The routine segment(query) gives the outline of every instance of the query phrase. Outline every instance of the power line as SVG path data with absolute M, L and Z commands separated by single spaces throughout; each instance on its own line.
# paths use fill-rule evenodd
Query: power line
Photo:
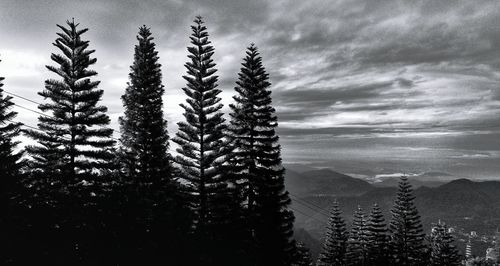
M 291 194 L 294 198 L 294 201 L 309 209 L 326 217 L 329 218 L 330 216 L 326 210 L 322 208 L 318 207 L 316 207 L 316 209 L 310 206 L 316 206 L 304 200 L 302 200 Z
M 42 104 L 38 102 L 22 96 L 16 94 L 5 90 L 2 91 L 12 96 L 28 101 L 36 104 L 40 105 Z
M 12 103 L 16 106 L 20 108 L 43 116 L 55 119 L 58 119 L 48 114 L 43 113 L 32 109 L 18 104 L 16 103 Z M 40 105 L 42 104 L 38 102 L 30 99 L 13 93 L 3 90 L 3 91 L 12 96 L 17 97 L 22 99 L 36 104 Z M 120 141 L 119 140 L 111 136 L 110 138 L 113 140 L 118 141 Z
M 319 219 L 302 211 L 299 210 L 292 207 L 289 208 L 291 209 L 295 212 L 301 213 L 303 215 L 313 219 L 322 223 L 326 223 L 325 224 L 328 222 Z
M 44 113 L 28 108 L 15 103 L 12 103 L 16 106 L 23 109 L 39 114 L 43 116 L 44 116 L 56 119 L 54 117 Z
M 10 121 L 14 123 L 19 123 L 21 127 L 23 127 L 38 131 L 42 132 L 46 132 L 44 130 L 40 129 L 40 128 L 25 124 L 21 122 L 10 119 L 7 120 Z M 70 139 L 64 136 L 58 136 L 61 138 L 66 140 L 70 140 Z

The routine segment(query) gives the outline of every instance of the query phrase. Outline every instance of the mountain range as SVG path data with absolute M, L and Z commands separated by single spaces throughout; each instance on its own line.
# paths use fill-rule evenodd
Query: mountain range
M 330 206 L 334 200 L 338 200 L 344 212 L 344 217 L 349 225 L 354 211 L 359 205 L 368 213 L 374 203 L 379 204 L 386 217 L 386 221 L 390 221 L 390 212 L 397 189 L 398 177 L 386 177 L 381 181 L 371 182 L 327 169 L 308 170 L 301 172 L 287 169 L 286 176 L 286 186 L 292 198 L 292 206 L 296 216 L 296 227 L 301 230 L 300 237 L 311 246 L 316 246 L 321 243 L 324 234 Z M 500 225 L 500 181 L 474 181 L 467 179 L 454 179 L 444 173 L 433 172 L 422 175 L 409 176 L 409 181 L 414 187 L 415 203 L 419 211 L 426 233 L 432 225 L 440 220 L 462 232 L 475 231 L 479 234 L 492 235 Z M 313 255 L 317 255 L 318 250 L 312 250 Z M 310 237 L 305 237 L 306 232 Z

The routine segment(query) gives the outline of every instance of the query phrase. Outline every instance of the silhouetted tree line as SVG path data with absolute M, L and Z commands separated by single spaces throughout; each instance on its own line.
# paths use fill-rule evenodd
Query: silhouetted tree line
M 342 212 L 336 200 L 331 209 L 331 215 L 328 223 L 323 250 L 318 259 L 317 264 L 323 266 L 329 265 L 342 266 L 358 265 L 363 266 L 379 266 L 390 265 L 415 266 L 436 265 L 448 266 L 461 265 L 461 259 L 456 248 L 453 243 L 453 238 L 445 224 L 440 222 L 433 226 L 431 233 L 426 236 L 423 231 L 418 211 L 414 204 L 414 198 L 412 188 L 406 177 L 402 177 L 399 183 L 399 188 L 391 212 L 392 218 L 388 226 L 379 206 L 374 204 L 371 211 L 367 216 L 360 206 L 354 213 L 351 229 L 347 232 L 345 220 L 341 216 Z
M 184 91 L 187 100 L 182 104 L 184 121 L 178 123 L 178 131 L 172 140 L 177 146 L 175 157 L 170 153 L 169 136 L 163 110 L 164 87 L 158 53 L 150 30 L 147 26 L 140 27 L 126 90 L 122 98 L 125 113 L 119 120 L 121 135 L 117 143 L 114 139 L 106 107 L 99 104 L 103 93 L 91 67 L 97 62 L 88 41 L 82 38 L 87 29 L 82 29 L 73 20 L 60 27 L 53 45 L 59 50 L 50 56 L 54 64 L 46 67 L 56 77 L 45 81 L 45 88 L 39 93 L 46 101 L 37 107 L 44 113 L 38 117 L 37 127 L 24 128 L 16 119 L 12 98 L 3 94 L 0 77 L 0 261 L 4 265 L 300 265 L 313 265 L 308 248 L 293 239 L 294 214 L 289 208 L 291 200 L 285 188 L 279 141 L 276 133 L 277 119 L 272 103 L 269 78 L 256 46 L 252 44 L 247 48 L 235 87 L 234 104 L 230 105 L 229 122 L 223 117 L 216 65 L 212 59 L 214 50 L 202 18 L 198 16 L 191 27 Z M 357 211 L 349 234 L 337 203 L 333 206 L 323 251 L 317 265 L 456 265 L 458 258 L 445 226 L 439 224 L 429 238 L 430 247 L 425 244 L 418 213 L 413 204 L 410 185 L 403 178 L 392 214 L 393 218 L 388 229 L 380 209 L 376 204 L 368 218 L 360 207 Z M 16 153 L 18 143 L 12 139 L 22 132 L 36 143 Z
M 50 56 L 54 64 L 46 67 L 56 77 L 45 81 L 45 89 L 38 93 L 47 101 L 37 107 L 44 113 L 38 117 L 38 127 L 24 128 L 16 120 L 16 113 L 11 110 L 13 103 L 0 89 L 0 162 L 1 180 L 0 261 L 3 265 L 302 265 L 300 261 L 309 252 L 293 240 L 294 215 L 288 208 L 290 199 L 284 187 L 284 170 L 281 164 L 280 147 L 276 133 L 277 121 L 271 98 L 269 79 L 256 46 L 250 45 L 244 58 L 236 87 L 235 105 L 231 105 L 231 120 L 227 122 L 223 116 L 216 65 L 212 59 L 214 52 L 207 30 L 201 17 L 197 17 L 192 24 L 185 79 L 186 102 L 182 104 L 185 120 L 177 124 L 179 129 L 172 141 L 177 144 L 177 156 L 171 155 L 162 99 L 164 91 L 158 53 L 150 30 L 147 26 L 140 27 L 126 90 L 122 97 L 125 113 L 119 119 L 121 136 L 116 144 L 105 105 L 99 104 L 103 93 L 92 67 L 96 62 L 88 41 L 83 38 L 85 31 L 73 20 L 59 26 L 58 36 L 53 44 L 59 51 Z M 25 151 L 15 153 L 17 143 L 12 139 L 22 132 L 37 143 L 25 146 Z

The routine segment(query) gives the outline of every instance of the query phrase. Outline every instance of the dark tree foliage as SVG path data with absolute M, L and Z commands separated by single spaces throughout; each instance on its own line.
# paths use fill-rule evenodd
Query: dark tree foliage
M 426 247 L 424 241 L 425 234 L 424 234 L 418 211 L 414 204 L 414 199 L 412 187 L 409 183 L 407 177 L 401 177 L 399 184 L 399 189 L 391 211 L 392 215 L 392 219 L 390 224 L 392 257 L 393 261 L 396 265 L 425 265 L 426 251 Z
M 454 240 L 452 235 L 448 231 L 448 227 L 443 223 L 440 222 L 434 226 L 429 237 L 430 247 L 430 265 L 435 266 L 450 266 L 461 265 L 461 259 L 459 255 L 456 246 L 453 244 Z
M 171 169 L 168 152 L 169 145 L 168 141 L 167 122 L 163 117 L 163 104 L 162 97 L 165 91 L 162 82 L 161 66 L 150 29 L 145 26 L 141 26 L 137 39 L 139 43 L 135 46 L 134 61 L 130 69 L 128 88 L 122 98 L 123 104 L 125 109 L 124 116 L 120 117 L 121 135 L 121 143 L 124 150 L 125 168 L 125 174 L 133 180 L 137 182 L 156 184 L 170 177 Z
M 314 264 L 313 263 L 310 251 L 305 245 L 305 244 L 299 241 L 297 242 L 296 243 L 296 252 L 292 266 L 311 266 Z
M 277 126 L 277 118 L 272 104 L 269 77 L 262 63 L 262 59 L 256 46 L 252 44 L 247 50 L 235 89 L 237 94 L 234 98 L 235 104 L 230 105 L 231 113 L 230 137 L 233 151 L 230 158 L 231 172 L 241 191 L 245 205 L 246 221 L 256 247 L 256 252 L 255 256 L 257 265 L 289 265 L 293 259 L 295 244 L 292 238 L 294 215 L 288 208 L 290 201 L 289 195 L 284 186 L 284 170 L 281 164 L 281 150 L 275 130 Z
M 43 264 L 52 265 L 97 264 L 105 258 L 104 253 L 108 253 L 104 246 L 111 246 L 105 241 L 108 231 L 103 220 L 106 212 L 101 203 L 106 202 L 106 191 L 110 190 L 111 182 L 105 174 L 111 172 L 112 147 L 114 143 L 111 137 L 113 131 L 108 126 L 110 120 L 106 114 L 107 108 L 98 104 L 104 91 L 97 89 L 99 82 L 90 79 L 98 73 L 88 68 L 97 61 L 91 57 L 95 50 L 88 50 L 89 42 L 81 38 L 88 29 L 79 29 L 78 24 L 73 21 L 68 21 L 66 26 L 57 25 L 61 31 L 53 45 L 60 50 L 60 54 L 52 54 L 51 58 L 57 66 L 47 66 L 48 70 L 57 75 L 59 79 L 50 79 L 45 81 L 45 89 L 39 94 L 50 101 L 38 106 L 46 114 L 39 117 L 38 130 L 28 130 L 26 134 L 36 140 L 39 144 L 25 147 L 31 158 L 28 166 L 30 176 L 27 184 L 29 196 L 22 201 L 26 207 L 26 232 L 30 241 L 25 244 L 26 254 L 31 254 L 20 259 Z
M 134 60 L 130 69 L 128 86 L 122 99 L 125 110 L 124 115 L 119 120 L 121 128 L 121 139 L 120 162 L 122 166 L 122 178 L 126 188 L 127 202 L 123 207 L 128 209 L 128 231 L 129 243 L 134 245 L 130 253 L 143 263 L 156 259 L 152 251 L 160 243 L 172 241 L 161 240 L 161 238 L 171 238 L 175 227 L 173 220 L 178 216 L 173 213 L 173 203 L 176 184 L 172 180 L 172 168 L 168 151 L 169 145 L 168 141 L 167 122 L 163 116 L 163 104 L 162 97 L 165 91 L 162 82 L 161 66 L 150 29 L 145 26 L 141 26 L 137 37 L 138 43 L 135 47 Z M 166 231 L 172 231 L 171 234 L 165 235 Z M 165 252 L 173 248 L 165 248 Z
M 0 195 L 1 199 L 0 203 L 1 207 L 5 207 L 6 201 L 13 189 L 18 177 L 21 165 L 19 162 L 23 154 L 22 152 L 15 152 L 15 149 L 19 142 L 13 139 L 20 134 L 22 124 L 14 121 L 17 113 L 12 110 L 14 104 L 12 101 L 12 97 L 4 95 L 3 86 L 4 77 L 0 77 L 0 163 Z
M 62 54 L 52 54 L 51 58 L 58 66 L 47 66 L 48 70 L 57 75 L 60 79 L 50 79 L 45 81 L 45 89 L 38 94 L 51 102 L 39 105 L 39 109 L 48 113 L 39 117 L 38 126 L 42 131 L 28 130 L 28 135 L 39 142 L 37 146 L 27 146 L 27 150 L 33 159 L 30 167 L 44 172 L 46 176 L 57 177 L 50 181 L 66 185 L 78 183 L 82 181 L 78 176 L 84 174 L 89 174 L 96 170 L 104 170 L 110 167 L 108 162 L 112 157 L 110 150 L 114 143 L 111 138 L 113 130 L 107 127 L 110 121 L 106 114 L 107 108 L 98 104 L 104 91 L 96 88 L 101 83 L 90 79 L 98 73 L 88 68 L 98 60 L 90 57 L 95 50 L 88 50 L 89 41 L 82 40 L 81 36 L 89 29 L 78 29 L 78 24 L 73 21 L 67 21 L 67 27 L 58 25 L 61 31 L 53 45 L 59 49 Z
M 179 129 L 173 141 L 180 146 L 177 150 L 179 154 L 174 160 L 179 166 L 179 177 L 183 186 L 185 204 L 191 211 L 192 231 L 194 246 L 199 265 L 220 265 L 229 257 L 224 245 L 229 245 L 228 241 L 224 241 L 232 233 L 229 229 L 231 222 L 231 205 L 235 203 L 232 197 L 233 193 L 223 169 L 223 164 L 226 159 L 227 150 L 224 138 L 225 125 L 219 95 L 221 91 L 217 87 L 218 78 L 213 60 L 214 49 L 209 43 L 207 30 L 202 19 L 198 16 L 191 27 L 192 31 L 190 38 L 192 46 L 188 47 L 189 61 L 184 65 L 187 69 L 187 75 L 182 77 L 187 81 L 187 87 L 182 89 L 187 96 L 186 104 L 180 104 L 184 111 L 185 122 L 178 122 Z
M 389 257 L 388 242 L 389 239 L 387 227 L 384 216 L 380 208 L 377 204 L 374 204 L 371 212 L 367 221 L 366 229 L 367 239 L 366 237 L 367 253 L 367 265 L 379 266 L 383 266 L 388 265 L 389 261 Z
M 335 201 L 332 207 L 325 238 L 325 242 L 323 248 L 323 250 L 319 256 L 317 264 L 319 266 L 341 266 L 345 265 L 346 248 L 346 244 L 348 236 L 346 229 L 346 225 L 344 220 L 341 216 L 342 213 L 340 209 L 337 201 Z
M 15 150 L 18 143 L 14 138 L 20 134 L 21 128 L 21 123 L 15 122 L 17 113 L 12 110 L 14 104 L 11 97 L 4 95 L 3 86 L 4 77 L 0 77 L 0 234 L 5 241 L 0 242 L 0 264 L 4 265 L 11 259 L 12 253 L 13 242 L 16 242 L 16 233 L 12 229 L 15 223 L 12 218 L 14 214 L 13 206 L 20 193 L 20 173 L 22 152 L 16 152 Z
M 355 211 L 352 224 L 347 243 L 346 261 L 346 265 L 350 265 L 355 266 L 360 265 L 367 265 L 367 253 L 366 249 L 367 245 L 366 216 L 362 208 L 358 205 L 358 209 Z

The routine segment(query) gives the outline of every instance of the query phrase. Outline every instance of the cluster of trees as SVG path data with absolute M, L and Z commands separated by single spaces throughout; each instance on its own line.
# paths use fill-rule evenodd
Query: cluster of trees
M 350 265 L 383 266 L 387 265 L 418 266 L 430 265 L 435 266 L 448 266 L 461 265 L 461 259 L 456 248 L 453 244 L 454 239 L 450 234 L 446 225 L 440 222 L 435 225 L 429 235 L 424 234 L 418 211 L 414 204 L 414 198 L 412 188 L 406 177 L 402 177 L 399 183 L 399 188 L 391 212 L 392 218 L 388 226 L 379 205 L 374 204 L 370 213 L 366 215 L 361 206 L 354 212 L 353 221 L 349 232 L 347 232 L 345 220 L 341 216 L 342 212 L 337 201 L 333 203 L 324 243 L 323 250 L 318 259 L 317 264 L 323 266 L 332 265 L 339 266 Z
M 160 263 L 178 265 L 313 265 L 307 247 L 293 239 L 294 213 L 289 209 L 290 199 L 284 185 L 284 173 L 276 130 L 277 120 L 272 103 L 269 79 L 256 46 L 250 45 L 243 60 L 228 121 L 223 117 L 216 65 L 212 58 L 214 51 L 202 18 L 197 16 L 191 29 L 185 88 L 186 102 L 182 104 L 184 121 L 178 123 L 179 130 L 171 140 L 164 117 L 162 100 L 164 89 L 159 58 L 150 29 L 144 26 L 139 29 L 128 85 L 122 99 L 125 111 L 119 119 L 121 138 L 114 140 L 106 107 L 99 104 L 103 93 L 91 67 L 96 61 L 88 41 L 82 38 L 87 29 L 81 29 L 74 20 L 61 27 L 54 44 L 60 53 L 50 55 L 55 65 L 46 66 L 57 78 L 45 80 L 45 89 L 38 93 L 47 101 L 37 107 L 44 113 L 38 119 L 38 127 L 24 128 L 16 119 L 11 97 L 4 95 L 0 77 L 0 214 L 0 262 L 4 265 L 150 265 Z M 318 265 L 457 265 L 460 259 L 444 224 L 438 223 L 426 241 L 413 199 L 411 187 L 403 177 L 392 213 L 393 217 L 388 228 L 380 208 L 375 204 L 368 217 L 360 207 L 355 213 L 349 234 L 337 203 L 333 205 L 323 251 L 318 260 Z M 18 143 L 13 139 L 22 132 L 37 142 L 16 153 Z M 169 141 L 177 144 L 175 158 L 170 152 Z
M 16 113 L 12 111 L 13 100 L 0 88 L 0 170 L 1 177 L 0 264 L 5 265 L 149 265 L 161 263 L 171 265 L 304 265 L 308 255 L 307 249 L 293 239 L 294 214 L 289 208 L 290 198 L 284 187 L 284 173 L 276 130 L 277 120 L 272 104 L 269 79 L 256 46 L 252 44 L 247 49 L 235 88 L 234 104 L 230 106 L 230 121 L 225 121 L 219 96 L 217 69 L 213 59 L 214 50 L 202 18 L 198 16 L 192 24 L 185 79 L 184 121 L 178 123 L 179 130 L 171 140 L 167 131 L 167 122 L 164 118 L 162 97 L 164 93 L 159 57 L 150 29 L 145 26 L 140 28 L 126 91 L 122 97 L 125 113 L 119 120 L 121 137 L 115 141 L 106 107 L 99 104 L 103 93 L 91 67 L 96 61 L 82 28 L 73 20 L 59 26 L 58 36 L 53 44 L 60 52 L 50 55 L 54 64 L 46 67 L 57 77 L 45 81 L 45 89 L 38 93 L 46 100 L 37 107 L 44 113 L 39 116 L 37 127 L 29 127 L 16 122 Z M 14 139 L 22 132 L 36 142 L 18 153 Z M 177 144 L 176 157 L 170 153 L 169 141 Z

